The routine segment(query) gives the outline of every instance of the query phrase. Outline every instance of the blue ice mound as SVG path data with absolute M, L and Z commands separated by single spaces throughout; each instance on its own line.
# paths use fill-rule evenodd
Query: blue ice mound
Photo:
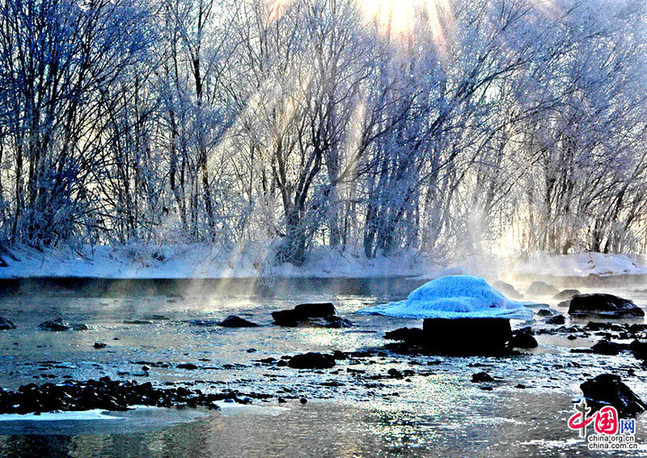
M 418 319 L 423 318 L 490 318 L 531 319 L 534 312 L 526 307 L 526 303 L 511 300 L 507 298 L 500 292 L 488 284 L 483 278 L 466 275 L 453 275 L 442 277 L 429 282 L 410 293 L 407 300 L 378 305 L 361 310 L 357 313 L 381 315 L 402 318 Z

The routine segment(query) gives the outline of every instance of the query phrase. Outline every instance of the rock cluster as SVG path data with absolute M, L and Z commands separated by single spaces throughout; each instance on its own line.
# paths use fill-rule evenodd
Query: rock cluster
M 150 382 L 141 384 L 130 381 L 115 381 L 106 376 L 98 380 L 89 380 L 84 382 L 74 381 L 59 385 L 48 383 L 42 385 L 30 384 L 22 386 L 15 392 L 0 390 L 0 413 L 15 413 L 22 414 L 36 412 L 65 411 L 78 411 L 94 409 L 101 409 L 111 411 L 126 411 L 130 406 L 141 405 L 163 407 L 205 407 L 217 409 L 216 401 L 227 400 L 243 403 L 252 402 L 248 399 L 240 398 L 237 393 L 206 394 L 199 390 L 193 390 L 182 387 L 161 389 L 153 386 Z
M 83 331 L 89 329 L 87 325 L 80 323 L 70 323 L 61 318 L 56 318 L 56 319 L 48 321 L 42 323 L 37 327 L 41 330 L 58 332 L 63 331 Z
M 287 327 L 305 326 L 309 326 L 333 328 L 343 328 L 353 326 L 350 321 L 336 315 L 335 306 L 331 303 L 308 303 L 297 305 L 294 309 L 277 311 L 272 313 L 275 325 Z

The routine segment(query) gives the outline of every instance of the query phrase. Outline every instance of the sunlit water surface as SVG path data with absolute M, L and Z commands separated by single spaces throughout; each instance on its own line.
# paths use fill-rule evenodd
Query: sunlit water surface
M 308 371 L 260 365 L 255 360 L 310 351 L 350 351 L 383 346 L 383 332 L 403 326 L 420 326 L 416 321 L 353 314 L 361 307 L 403 298 L 423 280 L 393 279 L 333 280 L 302 279 L 263 284 L 253 280 L 209 281 L 128 281 L 22 282 L 0 300 L 0 314 L 14 321 L 19 329 L 0 332 L 0 386 L 10 390 L 27 383 L 61 382 L 71 378 L 78 380 L 107 376 L 141 382 L 190 384 L 207 391 L 236 390 L 244 394 L 260 393 L 273 396 L 267 402 L 255 401 L 253 407 L 225 406 L 221 411 L 142 409 L 109 415 L 118 418 L 62 421 L 4 421 L 0 415 L 0 452 L 5 455 L 90 456 L 122 455 L 137 456 L 261 456 L 310 455 L 323 456 L 392 455 L 467 456 L 594 455 L 565 424 L 582 381 L 605 371 L 619 374 L 640 396 L 647 398 L 646 370 L 628 353 L 612 356 L 570 353 L 571 347 L 589 347 L 597 338 L 569 341 L 563 336 L 538 336 L 540 348 L 511 358 L 450 358 L 394 355 L 338 361 L 334 370 Z M 272 326 L 270 313 L 305 301 L 333 300 L 339 313 L 356 324 L 350 329 L 288 329 Z M 647 304 L 647 284 L 642 276 L 609 280 L 552 280 L 558 287 L 575 286 L 584 291 L 608 291 L 630 298 L 643 307 Z M 190 320 L 219 320 L 233 313 L 261 324 L 261 328 L 242 329 L 196 326 Z M 40 322 L 61 316 L 69 321 L 89 324 L 89 331 L 55 333 L 36 330 Z M 647 456 L 647 414 L 637 423 L 638 454 Z M 471 375 L 484 369 L 496 379 L 490 392 L 471 382 Z M 400 380 L 384 377 L 391 368 L 414 371 L 415 375 Z M 177 363 L 197 363 L 199 370 L 176 369 Z M 108 343 L 107 349 L 92 348 L 95 341 Z M 147 320 L 151 324 L 125 324 L 130 320 Z M 517 279 L 515 285 L 522 289 L 529 279 Z M 298 401 L 302 396 L 310 401 L 303 406 Z M 290 401 L 278 405 L 279 395 Z M 152 362 L 148 374 L 141 367 Z M 545 298 L 533 298 L 556 305 Z

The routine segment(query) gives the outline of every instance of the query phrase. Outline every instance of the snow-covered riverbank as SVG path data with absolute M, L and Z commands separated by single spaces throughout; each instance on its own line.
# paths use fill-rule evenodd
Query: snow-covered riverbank
M 85 247 L 77 250 L 67 249 L 41 251 L 22 247 L 0 255 L 8 266 L 0 268 L 0 278 L 59 277 L 126 278 L 195 278 L 294 277 L 355 278 L 397 276 L 418 276 L 431 279 L 449 273 L 475 274 L 490 277 L 504 277 L 508 274 L 561 276 L 620 275 L 647 274 L 647 267 L 642 257 L 617 254 L 585 253 L 558 255 L 536 253 L 527 257 L 482 255 L 446 265 L 433 262 L 418 252 L 412 251 L 393 256 L 367 259 L 359 249 L 342 251 L 337 249 L 321 248 L 313 250 L 301 267 L 288 264 L 271 264 L 270 248 L 266 246 L 250 246 L 244 249 L 229 250 L 203 245 L 178 245 L 174 246 L 127 246 L 109 247 L 105 246 Z

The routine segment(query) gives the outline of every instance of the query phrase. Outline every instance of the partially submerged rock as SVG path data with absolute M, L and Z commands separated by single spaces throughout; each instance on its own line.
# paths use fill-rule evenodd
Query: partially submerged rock
M 512 335 L 509 320 L 501 318 L 464 318 L 460 319 L 424 319 L 422 333 L 409 331 L 408 335 L 414 340 L 410 341 L 404 340 L 408 344 L 419 346 L 421 351 L 427 354 L 446 355 L 500 355 L 509 354 L 510 350 L 509 345 Z M 400 336 L 406 337 L 404 333 Z
M 594 353 L 606 355 L 617 355 L 620 350 L 620 346 L 616 343 L 612 342 L 608 340 L 601 340 L 591 347 L 591 349 Z
M 558 315 L 553 315 L 548 317 L 545 319 L 545 323 L 550 324 L 556 325 L 560 325 L 565 324 L 566 321 L 564 316 L 560 314 L 556 314 Z
M 365 308 L 357 313 L 382 315 L 401 318 L 442 319 L 484 318 L 527 319 L 532 318 L 533 311 L 525 307 L 525 303 L 510 300 L 490 285 L 482 278 L 465 275 L 454 275 L 439 278 L 429 282 L 411 292 L 406 300 Z
M 404 327 L 391 331 L 385 333 L 385 339 L 400 341 L 406 342 L 415 345 L 424 345 L 425 338 L 425 334 L 423 329 L 417 328 L 408 328 Z
M 620 416 L 634 416 L 647 410 L 647 405 L 626 385 L 621 380 L 619 376 L 608 374 L 602 374 L 592 379 L 588 380 L 580 385 L 580 387 L 590 407 L 595 411 L 605 406 L 610 405 L 616 408 Z
M 493 284 L 494 287 L 508 297 L 512 299 L 522 299 L 523 296 L 515 289 L 513 285 L 502 281 L 495 281 Z
M 386 339 L 399 340 L 403 344 L 390 344 L 386 346 L 392 350 L 407 353 L 421 353 L 443 355 L 498 355 L 511 354 L 509 341 L 513 338 L 509 320 L 513 318 L 532 318 L 533 311 L 525 307 L 524 303 L 511 301 L 481 278 L 464 275 L 442 277 L 427 283 L 409 294 L 408 300 L 380 305 L 364 309 L 359 313 L 374 314 L 404 318 L 424 318 L 423 329 L 400 328 L 385 335 Z M 525 342 L 518 341 L 524 345 L 528 344 L 530 339 L 525 338 Z
M 513 332 L 509 345 L 514 348 L 526 348 L 526 349 L 538 347 L 538 343 L 533 335 L 532 329 L 529 327 L 524 327 Z
M 41 330 L 58 332 L 63 331 L 83 331 L 89 329 L 87 325 L 80 323 L 70 323 L 66 321 L 61 318 L 56 318 L 56 319 L 44 322 L 38 325 L 38 328 Z
M 640 359 L 644 361 L 647 360 L 647 342 L 643 342 L 636 339 L 629 344 L 629 348 L 636 359 Z
M 641 317 L 645 315 L 644 311 L 636 305 L 630 300 L 609 294 L 603 294 L 598 293 L 594 294 L 588 294 L 576 295 L 571 299 L 568 312 L 570 315 L 577 316 L 596 315 L 609 318 Z
M 578 295 L 580 295 L 580 291 L 576 289 L 566 289 L 553 296 L 553 299 L 562 301 L 565 300 L 570 300 L 573 296 Z
M 0 317 L 0 330 L 3 330 L 16 329 L 16 328 L 15 324 L 11 321 L 1 316 Z
M 553 296 L 559 293 L 559 290 L 554 286 L 545 282 L 541 281 L 533 281 L 530 285 L 526 292 L 526 295 L 535 296 Z
M 232 315 L 225 318 L 221 323 L 220 321 L 219 326 L 231 328 L 241 328 L 258 327 L 259 325 L 243 318 L 236 316 Z
M 472 377 L 471 381 L 474 383 L 479 383 L 490 382 L 494 381 L 493 377 L 492 377 L 486 372 L 480 372 L 472 375 Z
M 331 355 L 324 354 L 320 353 L 310 352 L 308 353 L 295 355 L 290 358 L 287 365 L 292 368 L 301 369 L 325 369 L 334 367 L 336 365 L 335 358 Z
M 309 303 L 297 305 L 294 309 L 271 312 L 275 325 L 287 327 L 308 326 L 313 326 L 333 328 L 338 328 L 351 327 L 352 323 L 347 319 L 337 316 L 335 308 L 332 303 Z

